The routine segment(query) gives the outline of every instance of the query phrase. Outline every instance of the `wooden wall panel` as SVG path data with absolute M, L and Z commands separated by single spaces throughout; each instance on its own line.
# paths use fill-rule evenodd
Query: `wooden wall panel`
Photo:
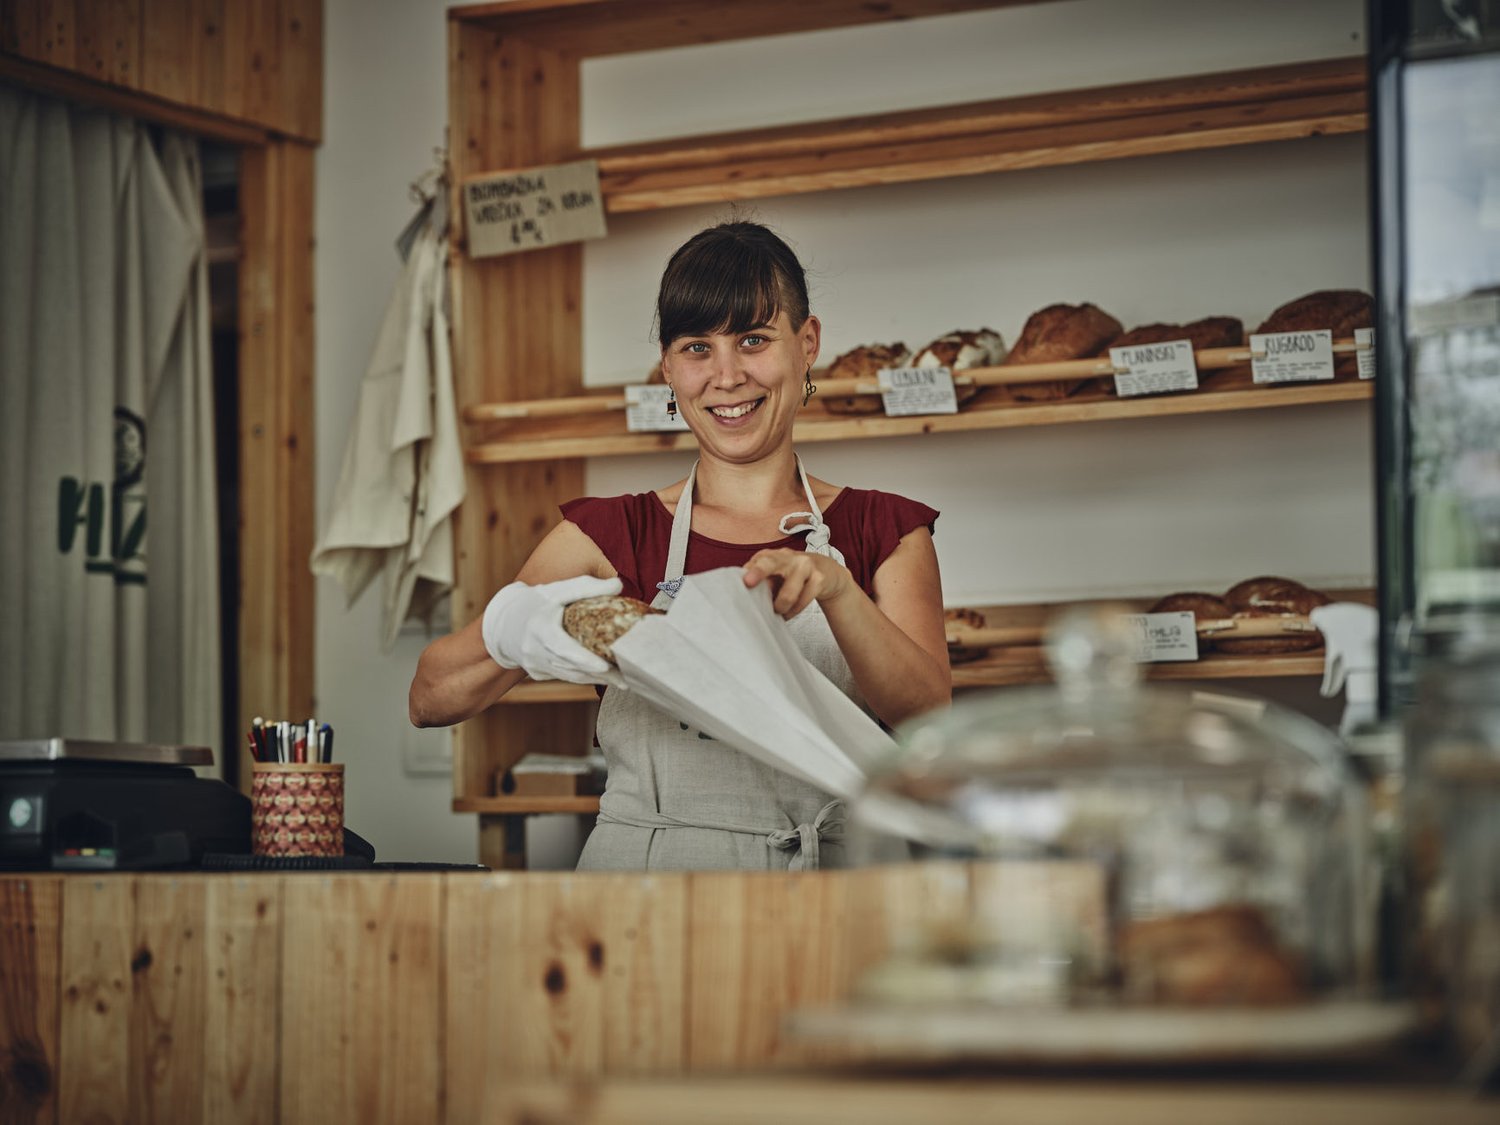
M 0 0 L 0 51 L 76 73 L 90 80 L 163 99 L 170 104 L 258 125 L 281 135 L 314 142 L 321 138 L 323 0 Z
M 456 390 L 460 403 L 574 393 L 581 389 L 582 248 L 575 244 L 497 259 L 469 260 L 459 245 L 453 254 Z M 543 163 L 572 157 L 578 148 L 579 74 L 577 61 L 478 31 L 457 21 L 450 24 L 450 117 L 456 123 L 450 144 L 456 182 L 470 172 Z M 463 622 L 478 616 L 496 588 L 512 580 L 539 540 L 560 520 L 556 499 L 583 493 L 583 462 L 576 460 L 467 470 L 468 495 L 457 521 L 455 616 Z M 460 726 L 455 743 L 455 793 L 489 796 L 494 773 L 529 751 L 575 754 L 586 752 L 592 735 L 588 710 L 569 705 L 496 708 Z M 506 862 L 506 852 L 482 852 L 480 860 L 498 868 Z
M 337 877 L 304 876 L 285 880 L 281 992 L 282 997 L 280 1114 L 283 1121 L 356 1121 L 373 1125 L 442 1119 L 442 1007 L 441 876 L 384 877 L 368 874 Z
M 0 1119 L 6 1122 L 48 1123 L 57 1121 L 59 1060 L 59 1008 L 61 917 L 61 880 L 55 877 L 30 875 L 0 882 Z
M 71 878 L 63 880 L 63 925 L 61 947 L 61 990 L 58 1068 L 60 1080 L 59 1117 L 64 1122 L 88 1122 L 92 1125 L 124 1125 L 130 1120 L 131 932 L 136 882 L 128 877 L 110 875 L 97 878 Z
M 157 1122 L 163 1125 L 202 1119 L 201 1104 L 203 1090 L 206 971 L 205 941 L 206 879 L 200 876 L 161 876 L 138 880 L 130 945 L 131 993 L 129 1025 L 130 1122 L 140 1125 Z
M 278 1084 L 278 1055 L 282 913 L 282 880 L 267 877 L 220 876 L 207 878 L 204 934 L 206 991 L 203 1018 L 204 1036 L 201 1121 L 229 1125 L 275 1121 Z
M 839 997 L 847 976 L 849 879 L 834 872 L 796 874 L 700 873 L 692 877 L 688 909 L 691 920 L 687 1022 L 687 1068 L 696 1071 L 728 1071 L 776 1065 L 805 1065 L 825 1054 L 785 1040 L 781 1023 L 792 1008 L 830 1004 Z
M 243 228 L 240 291 L 241 665 L 241 729 L 256 714 L 304 715 L 313 713 L 313 581 L 308 562 L 313 544 L 313 372 L 314 368 L 313 251 L 314 149 L 294 141 L 274 141 L 242 153 L 240 203 Z

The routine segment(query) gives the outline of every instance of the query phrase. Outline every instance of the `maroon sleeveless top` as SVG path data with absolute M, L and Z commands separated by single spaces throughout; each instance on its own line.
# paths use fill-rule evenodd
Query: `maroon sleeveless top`
M 657 593 L 657 584 L 664 580 L 673 516 L 655 492 L 600 498 L 579 498 L 561 505 L 563 515 L 592 539 L 621 577 L 624 595 L 651 602 Z M 924 526 L 931 532 L 940 513 L 924 504 L 882 491 L 844 488 L 823 511 L 832 546 L 838 548 L 858 585 L 873 598 L 874 574 L 907 533 Z M 688 574 L 729 566 L 742 566 L 759 550 L 771 548 L 803 548 L 807 532 L 760 544 L 732 544 L 712 539 L 691 531 L 684 570 Z

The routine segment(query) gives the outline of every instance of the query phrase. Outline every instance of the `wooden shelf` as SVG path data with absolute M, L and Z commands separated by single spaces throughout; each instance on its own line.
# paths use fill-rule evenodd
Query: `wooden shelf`
M 1361 57 L 1202 75 L 748 131 L 684 138 L 582 152 L 598 161 L 606 211 L 616 213 L 1109 160 L 1357 132 L 1366 129 L 1366 63 Z
M 1152 664 L 1146 668 L 1146 679 L 1163 681 L 1278 678 L 1283 677 L 1321 677 L 1324 669 L 1324 652 L 1320 649 L 1313 652 L 1249 657 L 1210 652 L 1194 662 Z M 1034 646 L 996 647 L 981 659 L 952 666 L 954 689 L 1042 684 L 1050 681 L 1042 649 Z M 989 626 L 1039 626 L 1066 606 L 1107 603 L 1143 613 L 1155 599 L 1124 598 L 1085 602 L 979 607 Z M 560 683 L 524 684 L 507 693 L 500 702 L 512 704 L 595 701 L 597 697 L 593 687 Z M 1369 587 L 1328 589 L 1324 591 L 1332 600 L 1374 605 L 1375 591 Z
M 490 815 L 593 814 L 599 811 L 600 798 L 596 796 L 494 796 L 490 797 L 455 797 L 452 803 L 452 811 L 456 813 L 476 813 Z M 591 689 L 588 697 L 593 698 Z
M 826 413 L 815 401 L 799 415 L 793 438 L 800 443 L 1212 413 L 1369 400 L 1374 397 L 1372 382 L 1341 378 L 1331 382 L 1257 386 L 1241 371 L 1204 372 L 1199 390 L 1178 394 L 1121 399 L 1101 391 L 1084 391 L 1061 401 L 1018 403 L 992 391 L 984 391 L 954 414 L 904 417 L 834 415 Z M 551 459 L 651 453 L 695 448 L 696 439 L 688 432 L 629 433 L 622 412 L 543 417 L 482 425 L 488 440 L 469 446 L 465 459 L 477 465 L 531 462 Z

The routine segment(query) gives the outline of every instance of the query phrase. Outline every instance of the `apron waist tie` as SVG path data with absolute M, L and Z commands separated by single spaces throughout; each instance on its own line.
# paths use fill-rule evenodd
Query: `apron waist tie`
M 726 823 L 682 819 L 659 813 L 624 814 L 601 811 L 597 818 L 598 823 L 614 823 L 655 830 L 693 828 L 762 837 L 769 846 L 781 851 L 798 850 L 789 865 L 789 871 L 811 871 L 820 868 L 820 842 L 839 843 L 843 841 L 846 822 L 842 800 L 834 800 L 822 807 L 811 823 L 801 823 L 792 828 L 769 831 L 765 829 Z

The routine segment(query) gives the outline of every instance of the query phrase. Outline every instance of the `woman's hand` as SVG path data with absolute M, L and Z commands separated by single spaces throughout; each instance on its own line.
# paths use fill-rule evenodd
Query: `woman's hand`
M 767 580 L 771 582 L 774 596 L 773 607 L 781 617 L 790 620 L 815 600 L 826 605 L 853 587 L 853 578 L 847 568 L 826 556 L 799 549 L 780 548 L 761 550 L 744 565 L 744 583 L 750 589 Z

